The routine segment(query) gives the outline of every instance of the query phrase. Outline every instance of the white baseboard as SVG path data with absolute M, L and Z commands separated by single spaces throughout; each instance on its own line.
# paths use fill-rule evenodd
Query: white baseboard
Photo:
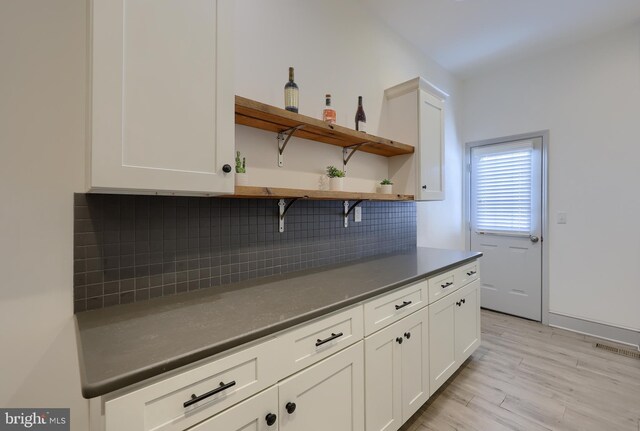
M 549 326 L 567 330 L 622 344 L 628 345 L 640 350 L 640 332 L 632 330 L 594 322 L 564 315 L 552 312 L 549 312 Z

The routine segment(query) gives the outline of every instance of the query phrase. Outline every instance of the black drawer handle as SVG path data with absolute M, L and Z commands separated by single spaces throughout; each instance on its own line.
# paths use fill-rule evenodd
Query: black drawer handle
M 411 301 L 403 301 L 402 305 L 395 305 L 395 309 L 398 310 L 403 308 L 411 304 L 413 302 Z
M 226 384 L 221 381 L 219 387 L 202 395 L 198 396 L 192 393 L 191 399 L 183 403 L 184 409 L 203 400 L 214 395 L 232 387 L 236 385 L 236 381 L 232 381 Z
M 443 288 L 446 288 L 454 284 L 452 283 L 454 282 L 448 282 L 440 286 Z
M 332 333 L 331 336 L 323 340 L 319 339 L 318 338 L 316 344 L 315 342 L 316 347 L 331 341 L 345 335 L 341 332 L 338 333 Z
M 471 271 L 467 272 L 468 277 L 469 276 L 473 276 L 472 275 L 476 274 L 476 271 Z

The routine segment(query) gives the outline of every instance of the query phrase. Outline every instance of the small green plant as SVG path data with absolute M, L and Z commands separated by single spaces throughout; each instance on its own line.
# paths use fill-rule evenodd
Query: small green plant
M 333 166 L 329 166 L 326 168 L 327 176 L 330 178 L 340 178 L 345 177 L 345 175 L 344 171 L 340 170 Z
M 246 158 L 244 157 L 241 158 L 241 155 L 240 151 L 237 151 L 235 159 L 236 168 L 236 173 L 246 173 Z
M 393 185 L 393 182 L 391 180 L 387 179 L 383 179 L 380 183 L 382 185 Z

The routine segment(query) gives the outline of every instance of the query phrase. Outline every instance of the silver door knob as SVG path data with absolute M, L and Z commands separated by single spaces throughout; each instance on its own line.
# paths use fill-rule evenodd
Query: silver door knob
M 534 235 L 530 235 L 530 238 L 531 242 L 536 243 L 540 240 L 539 239 L 538 237 Z

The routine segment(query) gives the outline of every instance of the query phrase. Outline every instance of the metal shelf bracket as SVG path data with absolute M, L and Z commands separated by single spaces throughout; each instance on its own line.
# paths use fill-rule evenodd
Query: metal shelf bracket
M 344 201 L 343 204 L 344 208 L 343 212 L 344 222 L 344 227 L 347 228 L 348 226 L 348 219 L 349 215 L 357 206 L 363 202 L 363 200 L 357 200 L 354 205 L 350 207 L 349 205 L 349 201 Z
M 301 129 L 306 126 L 303 124 L 284 130 L 280 131 L 277 136 L 278 146 L 278 166 L 283 168 L 284 162 L 283 153 L 290 139 L 296 131 Z
M 343 170 L 346 174 L 346 168 L 349 161 L 356 152 L 357 151 L 363 146 L 370 144 L 370 142 L 364 142 L 359 144 L 343 147 Z M 350 152 L 348 151 L 351 150 Z
M 283 199 L 278 200 L 279 214 L 279 231 L 280 233 L 284 232 L 284 224 L 285 216 L 287 212 L 293 204 L 295 202 L 300 198 L 297 197 L 290 199 L 288 203 Z

